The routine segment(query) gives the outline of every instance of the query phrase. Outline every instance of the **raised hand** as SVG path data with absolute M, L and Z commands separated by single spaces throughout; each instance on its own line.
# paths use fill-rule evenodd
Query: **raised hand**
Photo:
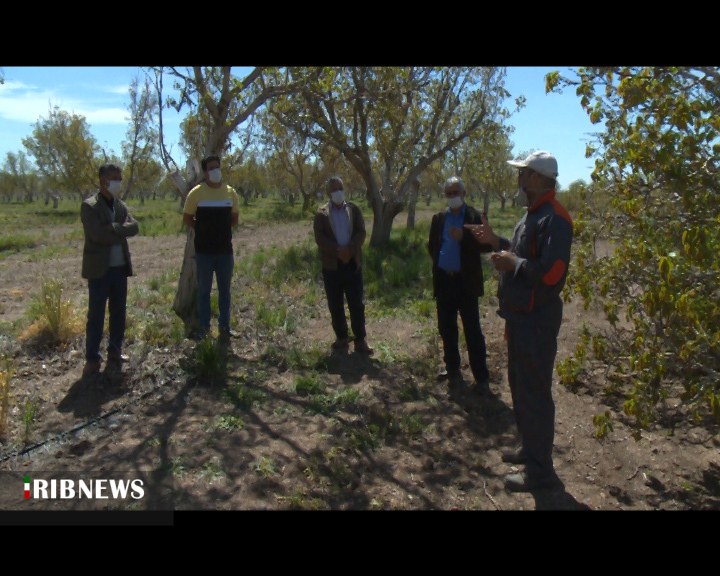
M 470 230 L 476 240 L 482 244 L 490 244 L 495 249 L 497 249 L 499 242 L 499 238 L 493 231 L 489 224 L 485 215 L 481 213 L 481 220 L 482 224 L 465 224 L 464 227 Z

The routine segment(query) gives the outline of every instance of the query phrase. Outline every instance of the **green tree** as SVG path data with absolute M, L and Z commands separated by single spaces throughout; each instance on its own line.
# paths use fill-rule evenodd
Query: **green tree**
M 555 72 L 546 77 L 548 91 L 573 86 L 592 122 L 605 128 L 586 149 L 586 157 L 595 156 L 592 188 L 608 200 L 600 211 L 593 208 L 599 203 L 588 203 L 575 220 L 576 254 L 568 286 L 581 295 L 587 307 L 592 300 L 600 303 L 615 330 L 606 336 L 597 334 L 590 343 L 597 357 L 613 367 L 609 374 L 610 389 L 622 392 L 624 413 L 633 419 L 637 434 L 654 419 L 675 385 L 681 385 L 683 408 L 694 419 L 709 414 L 720 420 L 720 207 L 720 178 L 718 174 L 720 151 L 720 118 L 717 113 L 720 94 L 719 68 L 631 67 L 589 67 L 577 69 L 577 78 L 566 78 Z M 613 255 L 596 259 L 591 244 L 598 234 L 606 235 L 615 247 Z M 627 321 L 626 329 L 619 329 L 621 314 Z
M 374 215 L 370 244 L 375 246 L 388 243 L 394 217 L 406 207 L 414 182 L 434 160 L 441 158 L 467 138 L 484 139 L 499 130 L 508 113 L 501 105 L 508 95 L 503 86 L 504 68 L 369 67 L 315 68 L 289 68 L 292 79 L 300 82 L 299 90 L 285 97 L 276 99 L 269 105 L 270 111 L 282 125 L 303 137 L 314 139 L 339 150 L 360 175 L 365 183 L 366 197 Z
M 1 170 L 0 173 L 0 198 L 3 202 L 8 203 L 12 202 L 15 192 L 15 183 L 12 174 L 5 170 Z
M 7 172 L 10 179 L 8 183 L 13 194 L 16 190 L 23 192 L 23 200 L 26 202 L 32 202 L 39 189 L 40 181 L 37 174 L 23 151 L 21 151 L 16 154 L 8 152 L 2 169 Z
M 68 192 L 75 193 L 82 200 L 97 187 L 98 156 L 100 149 L 90 132 L 84 116 L 69 113 L 55 106 L 50 110 L 47 118 L 40 118 L 37 122 L 31 136 L 24 138 L 22 142 L 29 155 L 33 156 L 39 173 L 43 175 L 49 187 L 57 193 Z
M 509 135 L 514 128 L 504 126 L 500 129 L 483 140 L 467 139 L 450 152 L 445 168 L 450 170 L 449 175 L 455 174 L 464 179 L 470 199 L 483 198 L 483 212 L 489 213 L 490 196 L 494 196 L 501 201 L 501 210 L 504 210 L 508 190 L 514 189 L 516 181 L 516 174 L 506 161 L 512 157 L 511 153 L 512 145 L 509 139 Z
M 275 119 L 272 115 L 264 114 L 262 120 L 263 130 L 262 142 L 265 149 L 269 151 L 266 161 L 271 179 L 279 189 L 281 197 L 285 199 L 293 206 L 299 195 L 302 199 L 302 212 L 306 212 L 317 197 L 316 193 L 322 186 L 323 173 L 317 143 L 292 131 L 285 130 Z

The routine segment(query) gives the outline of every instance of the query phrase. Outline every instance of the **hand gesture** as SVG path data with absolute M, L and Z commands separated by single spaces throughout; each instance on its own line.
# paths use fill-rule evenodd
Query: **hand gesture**
M 503 272 L 507 272 L 514 271 L 517 260 L 517 256 L 511 252 L 503 250 L 504 251 L 496 252 L 490 255 L 490 259 L 496 270 Z
M 464 227 L 470 230 L 476 240 L 482 244 L 490 244 L 495 249 L 499 242 L 499 238 L 493 231 L 489 224 L 485 215 L 481 213 L 481 224 L 465 224 Z

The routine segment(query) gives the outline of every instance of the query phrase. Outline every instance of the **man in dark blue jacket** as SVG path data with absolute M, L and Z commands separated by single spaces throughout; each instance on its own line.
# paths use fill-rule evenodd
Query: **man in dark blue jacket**
M 468 226 L 480 243 L 489 243 L 494 251 L 490 258 L 500 275 L 498 290 L 499 315 L 505 319 L 508 348 L 508 378 L 512 396 L 515 419 L 521 440 L 521 448 L 502 453 L 503 461 L 515 464 L 525 464 L 525 471 L 505 477 L 506 488 L 513 491 L 530 491 L 534 489 L 555 487 L 560 484 L 554 470 L 552 458 L 555 410 L 551 389 L 558 335 L 562 319 L 563 302 L 560 295 L 567 276 L 574 226 L 568 212 L 556 199 L 555 182 L 557 175 L 557 161 L 550 152 L 538 151 L 521 160 L 507 162 L 518 168 L 518 201 L 529 209 L 516 226 L 511 241 L 494 233 L 484 218 L 481 226 Z

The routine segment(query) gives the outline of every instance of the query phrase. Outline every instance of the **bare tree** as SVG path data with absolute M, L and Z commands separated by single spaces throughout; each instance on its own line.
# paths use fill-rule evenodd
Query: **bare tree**
M 303 137 L 311 138 L 337 148 L 361 176 L 366 185 L 366 198 L 374 214 L 370 245 L 388 243 L 394 218 L 406 205 L 414 182 L 429 165 L 469 137 L 481 139 L 496 131 L 507 113 L 500 105 L 508 95 L 503 86 L 504 69 L 492 68 L 374 67 L 316 68 L 291 68 L 292 79 L 300 81 L 300 90 L 287 97 L 273 101 L 270 107 L 279 122 Z
M 162 136 L 162 105 L 173 106 L 178 112 L 185 106 L 189 107 L 190 113 L 199 116 L 201 126 L 207 120 L 209 128 L 206 133 L 206 140 L 201 156 L 216 155 L 222 157 L 230 136 L 262 106 L 270 99 L 293 90 L 294 85 L 281 70 L 264 67 L 255 67 L 243 79 L 232 75 L 232 67 L 204 67 L 196 66 L 191 69 L 181 70 L 175 67 L 154 67 L 158 95 L 161 156 L 171 179 L 178 188 L 180 198 L 183 202 L 189 190 L 200 182 L 203 173 L 196 169 L 185 179 L 180 173 L 177 165 L 166 148 Z M 194 230 L 189 228 L 181 273 L 173 309 L 186 323 L 194 318 L 197 312 L 194 305 L 197 282 L 194 258 Z M 179 100 L 171 97 L 164 101 L 162 95 L 163 77 L 168 73 L 177 84 L 180 91 Z
M 128 106 L 130 124 L 126 134 L 127 140 L 122 143 L 125 168 L 129 171 L 129 175 L 125 190 L 125 197 L 131 197 L 136 179 L 147 189 L 149 181 L 157 182 L 160 175 L 157 164 L 154 159 L 156 153 L 158 141 L 158 131 L 155 127 L 155 118 L 157 114 L 157 102 L 158 98 L 154 91 L 150 79 L 146 76 L 140 90 L 138 77 L 133 78 L 129 89 L 130 97 L 130 102 Z M 140 198 L 143 204 L 145 195 L 141 189 Z

